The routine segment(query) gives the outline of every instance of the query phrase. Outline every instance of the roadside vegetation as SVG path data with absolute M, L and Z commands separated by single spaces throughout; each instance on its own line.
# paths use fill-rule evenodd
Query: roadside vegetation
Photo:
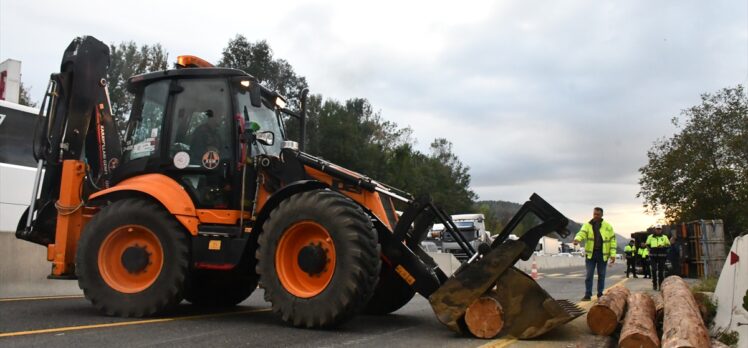
M 297 73 L 288 61 L 275 57 L 269 43 L 263 40 L 252 42 L 240 34 L 229 40 L 216 66 L 240 69 L 255 77 L 265 86 L 289 98 L 289 108 L 298 110 L 302 90 L 309 88 L 305 151 L 417 195 L 430 194 L 439 205 L 449 212 L 470 212 L 477 197 L 470 187 L 470 171 L 453 152 L 452 143 L 446 138 L 433 139 L 424 152 L 416 148 L 411 129 L 384 119 L 382 112 L 378 110 L 365 97 L 352 97 L 343 101 L 326 98 L 310 87 L 305 77 Z M 110 44 L 111 60 L 108 82 L 112 107 L 122 130 L 129 115 L 132 98 L 126 91 L 126 81 L 130 76 L 169 68 L 169 55 L 160 44 L 139 45 L 133 42 Z M 288 139 L 299 140 L 299 125 L 297 119 L 287 119 L 285 123 Z

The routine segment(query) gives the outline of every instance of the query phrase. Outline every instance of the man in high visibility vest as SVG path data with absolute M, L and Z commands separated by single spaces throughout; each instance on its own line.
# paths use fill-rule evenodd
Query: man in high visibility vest
M 642 267 L 642 272 L 644 276 L 645 279 L 650 278 L 649 255 L 649 251 L 646 245 L 646 243 L 641 243 L 641 245 L 639 249 L 638 250 L 639 261 Z
M 654 234 L 648 236 L 646 243 L 650 251 L 650 263 L 652 267 L 652 271 L 651 271 L 653 283 L 653 289 L 658 290 L 664 278 L 665 263 L 670 242 L 668 236 L 663 235 L 662 229 L 661 225 L 657 225 Z
M 593 218 L 588 222 L 583 224 L 580 230 L 576 235 L 574 239 L 574 244 L 585 243 L 586 264 L 585 294 L 582 300 L 587 301 L 591 300 L 592 290 L 592 284 L 595 268 L 597 268 L 598 281 L 597 284 L 597 294 L 598 298 L 602 296 L 605 285 L 606 264 L 609 259 L 611 264 L 615 263 L 616 249 L 616 239 L 612 225 L 603 219 L 603 209 L 597 206 L 593 211 Z
M 637 251 L 635 243 L 635 240 L 631 239 L 629 244 L 625 246 L 624 251 L 626 258 L 627 268 L 626 273 L 626 277 L 629 278 L 629 274 L 632 273 L 634 278 L 638 278 L 636 274 L 635 261 Z

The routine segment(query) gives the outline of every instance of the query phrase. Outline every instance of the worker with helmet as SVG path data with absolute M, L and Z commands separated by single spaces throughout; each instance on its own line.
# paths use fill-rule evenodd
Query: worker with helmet
M 629 244 L 625 246 L 624 251 L 626 258 L 627 268 L 626 273 L 626 277 L 629 278 L 629 274 L 632 273 L 634 278 L 638 278 L 636 274 L 635 261 L 637 250 L 635 243 L 635 240 L 631 239 Z
M 663 235 L 662 226 L 656 225 L 654 234 L 648 236 L 646 243 L 650 252 L 650 262 L 652 269 L 651 271 L 653 284 L 653 289 L 656 290 L 660 287 L 664 277 L 665 262 L 668 255 L 668 251 L 670 244 L 669 238 L 667 236 Z

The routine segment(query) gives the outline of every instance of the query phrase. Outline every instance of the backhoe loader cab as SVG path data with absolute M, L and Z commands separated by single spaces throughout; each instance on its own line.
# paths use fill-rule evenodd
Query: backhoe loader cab
M 529 258 L 540 237 L 555 232 L 565 236 L 568 220 L 536 194 L 531 197 L 494 241 L 477 248 L 464 237 L 453 220 L 426 196 L 416 198 L 408 193 L 304 152 L 305 92 L 301 96 L 301 111 L 286 110 L 286 100 L 242 71 L 216 67 L 194 56 L 178 56 L 176 69 L 135 76 L 128 81 L 128 89 L 135 97 L 126 129 L 118 131 L 109 104 L 105 80 L 109 58 L 108 46 L 90 36 L 75 39 L 64 52 L 60 72 L 51 75 L 34 141 L 34 155 L 38 163 L 33 197 L 17 228 L 16 237 L 46 246 L 52 279 L 76 279 L 91 303 L 107 315 L 142 317 L 167 311 L 184 299 L 196 305 L 229 306 L 243 302 L 259 285 L 280 320 L 297 327 L 320 328 L 338 326 L 358 313 L 387 314 L 405 305 L 417 293 L 429 299 L 439 320 L 455 331 L 465 332 L 465 310 L 481 296 L 500 289 L 502 306 L 513 310 L 505 313 L 505 329 L 498 334 L 511 334 L 521 338 L 534 337 L 582 314 L 573 308 L 551 298 L 533 280 L 512 266 L 517 260 Z M 419 245 L 434 222 L 439 223 L 469 258 L 455 274 L 448 277 Z M 301 120 L 301 139 L 297 142 L 286 139 L 280 112 Z M 404 208 L 401 216 L 395 212 L 395 201 Z M 536 217 L 532 224 L 522 223 L 529 214 Z

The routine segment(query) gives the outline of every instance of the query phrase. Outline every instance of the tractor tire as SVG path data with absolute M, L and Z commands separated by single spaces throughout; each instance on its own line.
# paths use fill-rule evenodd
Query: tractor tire
M 272 303 L 272 311 L 283 321 L 296 327 L 313 328 L 329 328 L 339 325 L 362 311 L 370 299 L 377 284 L 381 263 L 379 255 L 380 249 L 376 232 L 369 217 L 356 203 L 339 193 L 328 190 L 314 190 L 293 195 L 282 202 L 271 213 L 259 237 L 259 246 L 256 252 L 258 262 L 257 271 L 260 275 L 260 285 L 265 291 L 265 300 Z
M 237 305 L 249 297 L 257 287 L 258 283 L 259 277 L 255 272 L 255 267 L 256 263 L 254 255 L 249 254 L 244 256 L 252 259 L 248 262 L 244 261 L 233 269 L 228 271 L 193 269 L 190 273 L 188 282 L 185 289 L 184 298 L 194 305 L 210 307 L 229 307 Z
M 96 308 L 107 315 L 127 317 L 144 317 L 164 312 L 181 302 L 189 265 L 189 246 L 187 234 L 174 217 L 158 204 L 145 199 L 123 199 L 101 209 L 86 226 L 79 240 L 76 258 L 76 273 L 80 287 L 83 291 L 85 296 Z
M 374 294 L 364 309 L 364 313 L 374 315 L 385 315 L 396 311 L 409 302 L 415 296 L 415 290 L 402 279 L 391 266 L 383 263 L 381 267 L 381 271 L 379 277 L 379 281 L 376 287 Z

